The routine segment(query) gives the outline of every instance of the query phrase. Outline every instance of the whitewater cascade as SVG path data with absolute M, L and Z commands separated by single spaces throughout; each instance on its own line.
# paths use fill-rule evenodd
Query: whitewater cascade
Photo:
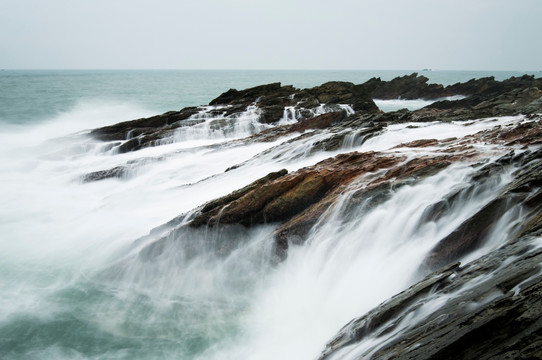
M 348 184 L 310 230 L 306 242 L 291 243 L 285 260 L 276 259 L 273 239 L 278 223 L 244 226 L 188 227 L 199 207 L 283 168 L 291 173 L 343 153 L 371 153 L 397 158 L 399 167 L 418 157 L 439 156 L 475 134 L 533 122 L 521 115 L 468 121 L 389 124 L 373 136 L 364 136 L 364 128 L 344 128 L 339 131 L 311 130 L 293 133 L 259 142 L 256 134 L 294 123 L 299 116 L 293 108 L 284 109 L 283 119 L 275 125 L 257 122 L 261 111 L 254 106 L 239 115 L 227 116 L 219 106 L 200 108 L 188 121 L 192 126 L 176 128 L 174 135 L 149 148 L 123 153 L 116 151 L 114 142 L 104 143 L 90 138 L 86 129 L 64 131 L 68 115 L 36 128 L 11 130 L 1 135 L 0 216 L 0 285 L 3 292 L 0 302 L 0 355 L 7 359 L 38 357 L 42 358 L 121 359 L 127 358 L 208 359 L 317 359 L 330 339 L 346 324 L 429 274 L 421 265 L 428 254 L 442 239 L 493 200 L 513 178 L 514 166 L 503 166 L 473 187 L 478 170 L 499 160 L 511 148 L 472 140 L 476 156 L 466 156 L 422 176 L 403 179 L 380 196 L 360 197 L 365 188 L 385 175 L 385 170 L 364 173 Z M 478 250 L 463 257 L 465 263 L 499 247 L 516 228 L 513 224 L 522 210 L 513 206 Z M 89 173 L 122 168 L 122 176 L 86 181 Z M 453 196 L 455 200 L 440 217 L 430 217 L 427 210 Z M 340 135 L 344 141 L 333 149 L 318 148 L 319 144 Z M 450 144 L 419 147 L 404 145 L 426 139 Z M 121 120 L 105 107 L 100 117 L 112 123 Z M 525 147 L 515 146 L 515 155 L 528 151 Z M 322 107 L 314 115 L 330 112 Z M 421 309 L 427 313 L 438 303 Z M 71 125 L 77 112 L 69 114 Z M 350 115 L 352 108 L 342 107 Z

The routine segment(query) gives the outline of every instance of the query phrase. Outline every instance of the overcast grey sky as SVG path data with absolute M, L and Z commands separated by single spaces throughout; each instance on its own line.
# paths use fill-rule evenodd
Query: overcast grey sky
M 429 68 L 445 70 L 542 70 L 542 0 L 265 0 L 0 0 L 0 68 L 28 68 L 145 69 L 414 69 Z

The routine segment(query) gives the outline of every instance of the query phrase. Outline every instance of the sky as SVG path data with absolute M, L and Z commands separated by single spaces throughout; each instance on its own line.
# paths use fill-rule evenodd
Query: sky
M 542 70 L 542 0 L 272 0 L 0 0 L 0 69 L 308 69 L 350 69 L 382 70 L 391 69 L 486 70 Z

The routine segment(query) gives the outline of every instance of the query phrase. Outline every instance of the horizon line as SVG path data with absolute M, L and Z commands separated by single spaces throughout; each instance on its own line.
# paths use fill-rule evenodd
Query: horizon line
M 402 72 L 400 71 L 415 72 L 437 72 L 441 71 L 452 72 L 535 72 L 542 72 L 542 70 L 526 70 L 504 69 L 486 69 L 482 70 L 478 69 L 434 69 L 430 68 L 416 69 L 342 69 L 335 69 L 331 68 L 327 69 L 320 68 L 316 69 L 264 69 L 266 68 L 258 69 L 224 68 L 4 68 L 0 67 L 0 71 L 245 71 L 249 72 L 250 71 L 297 71 L 301 72 L 306 71 L 334 71 L 338 72 L 359 71 L 379 71 Z

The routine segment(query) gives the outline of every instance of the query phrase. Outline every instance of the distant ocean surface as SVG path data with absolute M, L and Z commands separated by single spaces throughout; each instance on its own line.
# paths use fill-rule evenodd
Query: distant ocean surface
M 429 78 L 429 82 L 447 85 L 475 78 L 494 76 L 498 81 L 514 76 L 521 76 L 525 72 L 509 71 L 419 71 L 412 70 L 378 71 L 365 70 L 355 71 L 273 71 L 211 70 L 2 70 L 0 74 L 0 126 L 41 122 L 65 116 L 69 114 L 74 117 L 74 121 L 88 121 L 88 125 L 108 123 L 106 119 L 99 120 L 94 117 L 103 115 L 114 121 L 130 120 L 134 116 L 145 116 L 183 108 L 187 106 L 206 105 L 211 100 L 231 88 L 241 89 L 267 83 L 276 82 L 301 88 L 312 87 L 328 81 L 349 81 L 357 84 L 362 83 L 373 77 L 379 77 L 386 80 L 416 72 Z M 537 76 L 541 76 L 540 72 L 531 72 Z

